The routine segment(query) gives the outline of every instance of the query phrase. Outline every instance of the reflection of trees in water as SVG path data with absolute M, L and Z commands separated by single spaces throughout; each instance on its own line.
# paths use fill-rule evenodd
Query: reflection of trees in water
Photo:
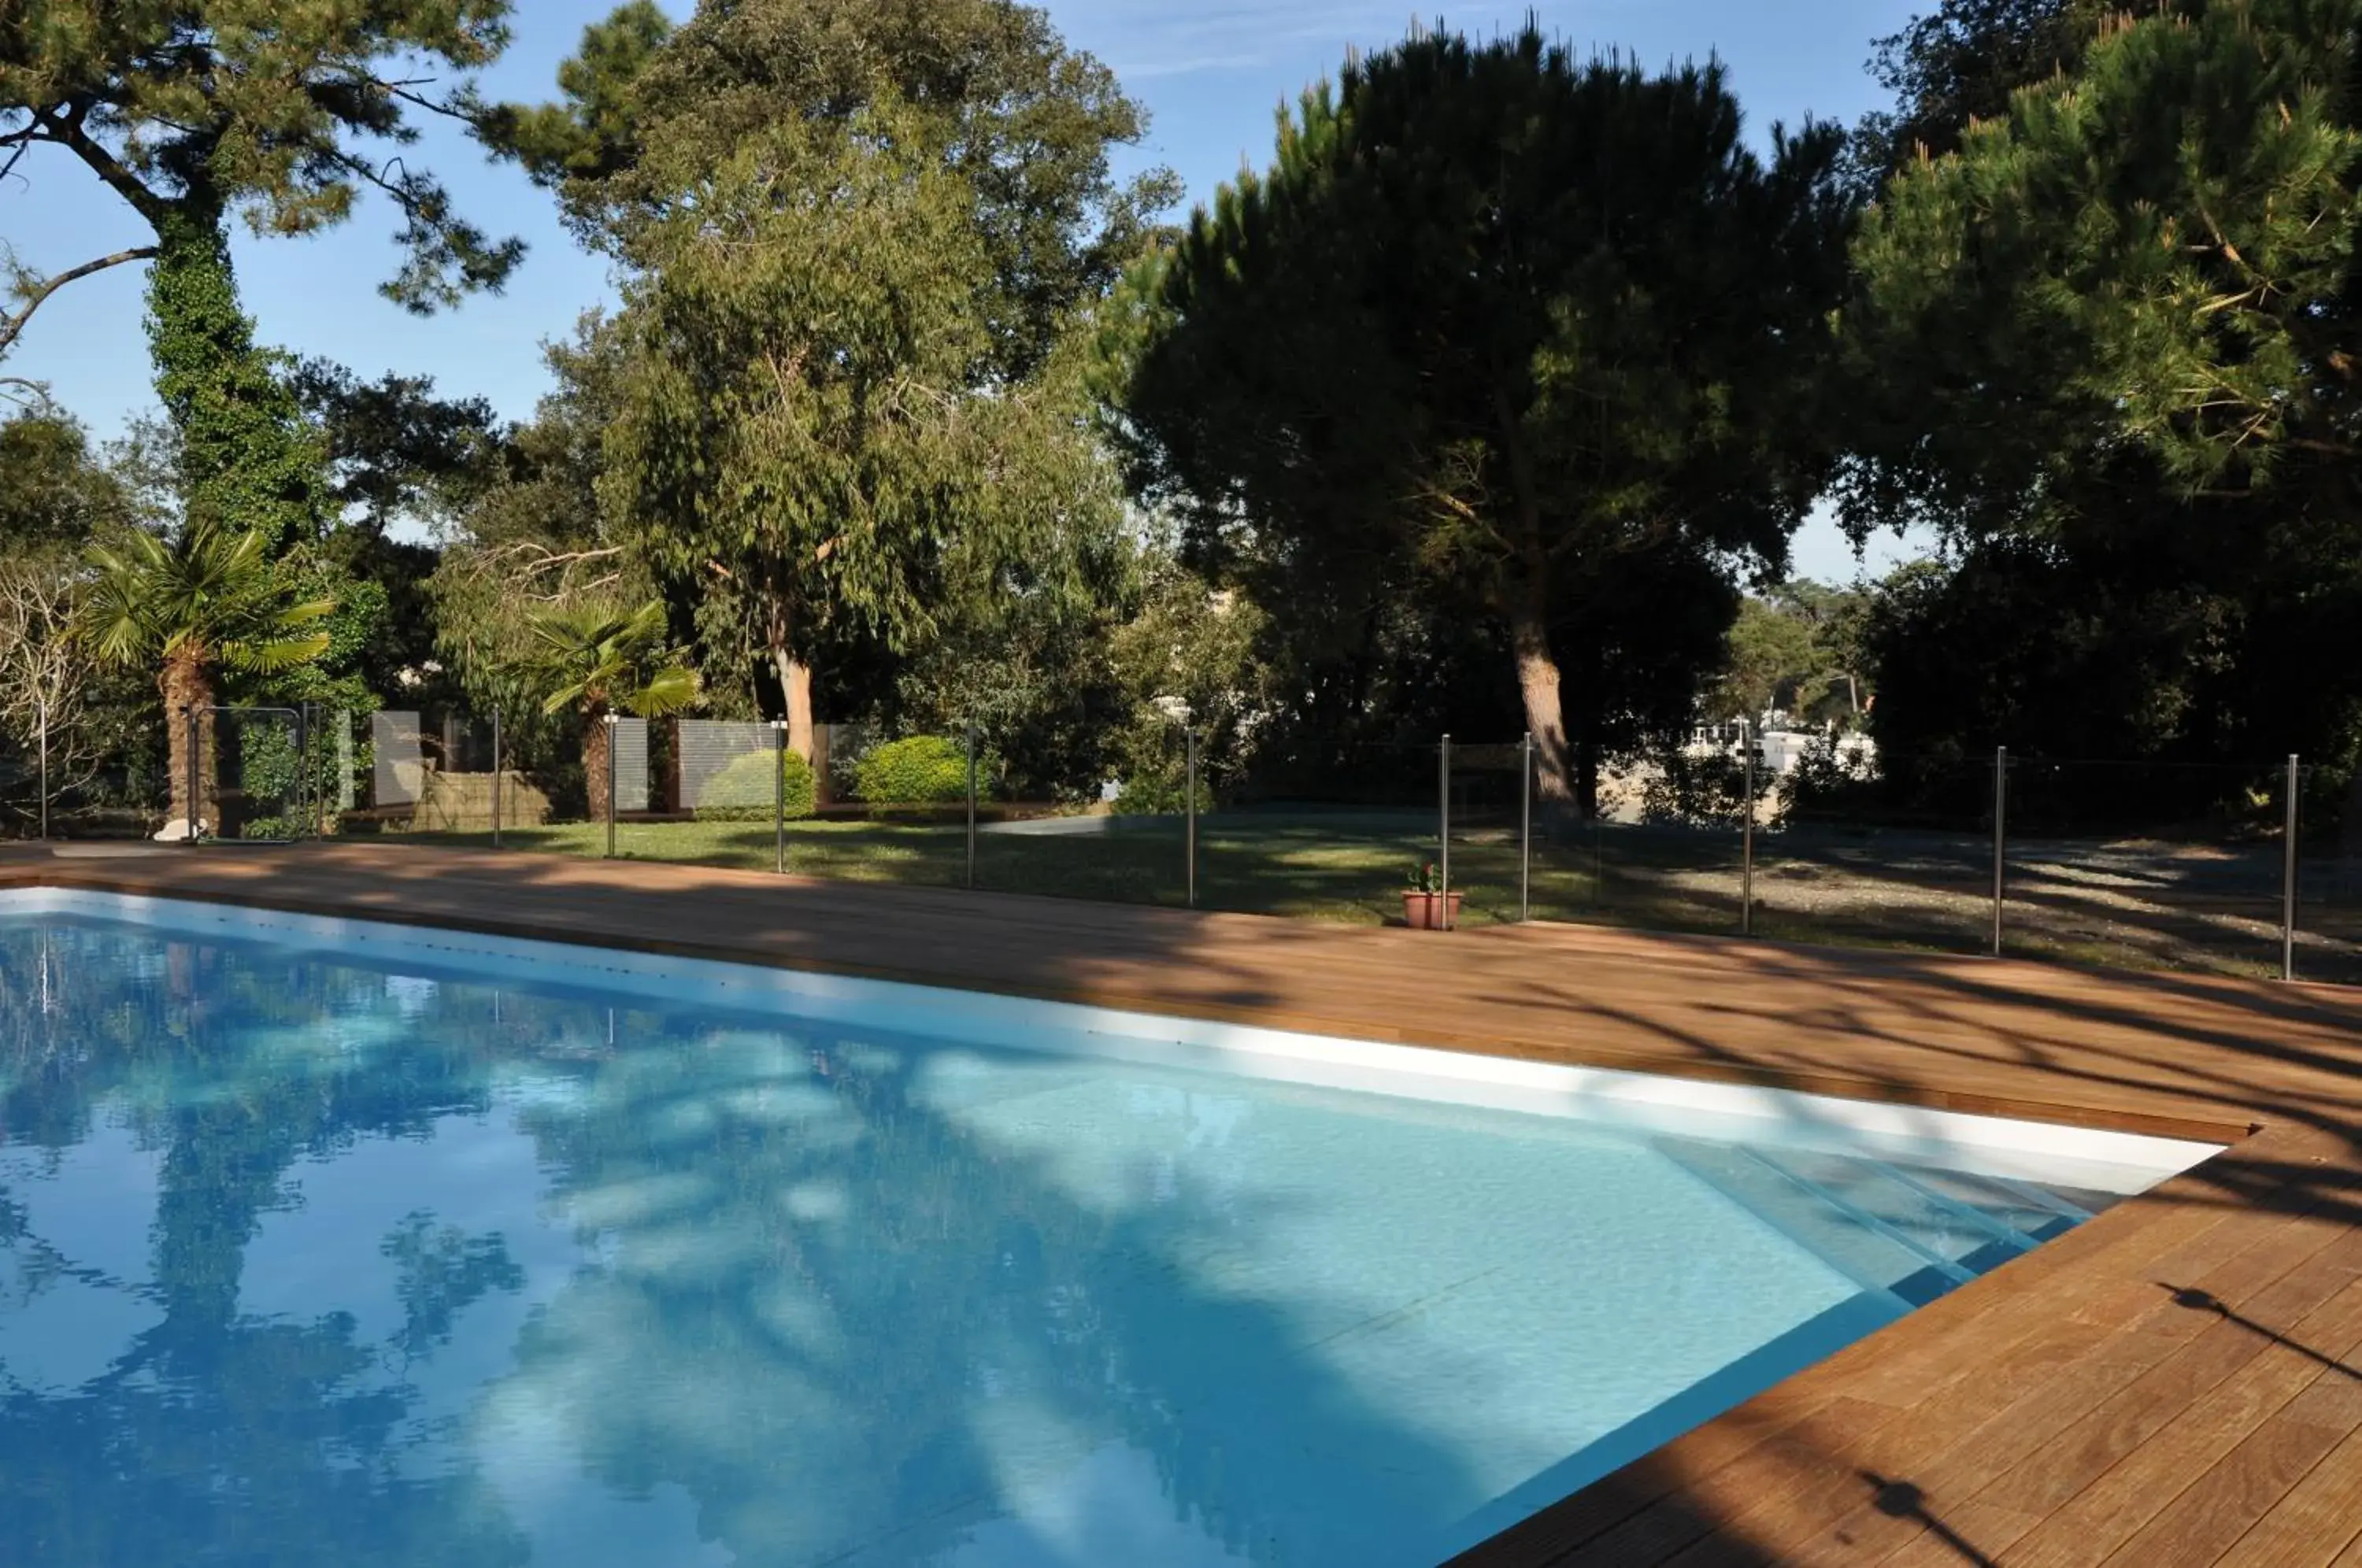
M 981 1137 L 913 1095 L 907 1065 L 871 1046 L 811 1049 L 780 1033 L 717 1032 L 668 1051 L 630 1051 L 603 1065 L 579 1099 L 535 1113 L 529 1125 L 609 1260 L 539 1317 L 524 1344 L 518 1380 L 562 1404 L 598 1474 L 620 1489 L 675 1481 L 699 1501 L 701 1528 L 751 1563 L 810 1562 L 874 1542 L 883 1562 L 928 1561 L 1008 1504 L 1013 1475 L 1032 1461 L 1049 1482 L 1091 1451 L 1117 1441 L 1151 1456 L 1175 1518 L 1258 1558 L 1288 1519 L 1297 1553 L 1315 1543 L 1342 1562 L 1392 1562 L 1473 1504 L 1451 1457 L 1374 1411 L 1321 1365 L 1278 1311 L 1194 1284 L 1192 1264 L 1256 1229 L 1256 1212 L 1182 1186 L 1164 1201 L 1090 1207 L 1071 1197 L 1039 1162 Z M 1360 1494 L 1349 1518 L 1308 1513 L 1310 1489 L 1340 1483 Z M 1209 1423 L 1209 1400 L 1256 1405 Z
M 61 1152 L 84 1138 L 99 1115 L 124 1120 L 143 1146 L 161 1149 L 149 1281 L 99 1281 L 143 1298 L 162 1315 L 98 1376 L 69 1395 L 48 1395 L 0 1381 L 0 1561 L 67 1564 L 201 1562 L 493 1564 L 524 1562 L 526 1545 L 473 1479 L 406 1463 L 408 1388 L 387 1381 L 381 1351 L 357 1342 L 351 1317 L 331 1312 L 308 1324 L 238 1315 L 236 1307 L 243 1253 L 267 1210 L 285 1205 L 290 1165 L 348 1146 L 360 1135 L 422 1132 L 438 1116 L 487 1105 L 481 1066 L 467 1053 L 420 1041 L 394 1065 L 366 1042 L 324 1043 L 320 1021 L 382 997 L 383 977 L 175 943 L 157 963 L 152 940 L 107 931 L 0 929 L 0 1124 L 13 1143 Z M 450 1246 L 438 1232 L 408 1227 L 387 1244 L 403 1247 L 405 1334 L 432 1339 L 468 1299 L 509 1284 L 498 1239 Z M 64 1256 L 70 1245 L 21 1234 L 0 1240 Z
M 236 1311 L 244 1251 L 301 1158 L 333 1156 L 364 1136 L 424 1134 L 439 1117 L 484 1111 L 496 1066 L 523 1066 L 539 1085 L 519 1115 L 586 1242 L 590 1260 L 528 1324 L 493 1402 L 556 1417 L 594 1481 L 627 1498 L 672 1482 L 696 1501 L 700 1530 L 751 1564 L 805 1562 L 869 1542 L 880 1562 L 928 1560 L 1095 1450 L 1119 1443 L 1150 1456 L 1175 1518 L 1257 1558 L 1281 1529 L 1346 1562 L 1387 1561 L 1471 1504 L 1452 1456 L 1372 1408 L 1320 1363 L 1278 1310 L 1205 1286 L 1197 1266 L 1268 1217 L 1183 1183 L 1161 1199 L 1085 1204 L 1035 1158 L 993 1142 L 911 1091 L 910 1058 L 762 1024 L 694 1025 L 574 999 L 492 997 L 470 984 L 416 989 L 394 1010 L 380 973 L 215 947 L 100 930 L 71 931 L 36 955 L 30 933 L 0 930 L 0 1124 L 12 1141 L 63 1150 L 105 1113 L 162 1153 L 149 1283 L 131 1286 L 164 1315 L 99 1378 L 64 1397 L 0 1386 L 0 1561 L 505 1563 L 527 1556 L 525 1538 L 438 1432 L 421 1431 L 407 1375 L 448 1343 L 468 1303 L 524 1283 L 502 1236 L 469 1236 L 420 1209 L 383 1239 L 405 1321 L 382 1347 L 358 1342 L 350 1317 L 264 1320 Z M 24 977 L 43 961 L 74 974 L 30 1006 Z M 1308 1512 L 1310 1494 L 1358 1490 L 1350 1518 Z M 24 1216 L 0 1192 L 0 1246 Z

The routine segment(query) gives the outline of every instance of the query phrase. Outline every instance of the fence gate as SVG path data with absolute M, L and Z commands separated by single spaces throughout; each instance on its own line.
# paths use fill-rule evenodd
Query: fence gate
M 285 845 L 307 835 L 310 806 L 306 762 L 308 738 L 305 713 L 293 708 L 220 704 L 183 710 L 187 770 L 186 797 L 193 822 L 190 840 L 202 835 L 226 842 Z

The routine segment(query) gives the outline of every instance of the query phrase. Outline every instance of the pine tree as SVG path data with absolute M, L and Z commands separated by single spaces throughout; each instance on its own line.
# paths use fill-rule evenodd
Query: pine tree
M 55 149 L 123 199 L 151 229 L 155 240 L 45 277 L 11 263 L 17 308 L 0 322 L 2 354 L 60 287 L 113 266 L 150 262 L 147 318 L 160 397 L 178 431 L 186 521 L 237 531 L 257 529 L 281 546 L 320 522 L 321 456 L 274 361 L 256 347 L 231 271 L 226 226 L 237 215 L 259 234 L 300 237 L 344 222 L 364 189 L 381 192 L 403 212 L 403 265 L 382 292 L 416 311 L 453 303 L 467 290 L 499 287 L 523 255 L 519 241 L 495 241 L 458 215 L 434 176 L 383 155 L 416 139 L 415 114 L 471 117 L 478 109 L 464 78 L 505 46 L 506 0 L 399 0 L 359 7 L 326 0 L 26 0 L 0 36 L 0 174 L 17 174 L 29 153 Z M 422 61 L 461 74 L 446 91 L 392 68 Z
M 1594 646 L 1580 620 L 1585 597 L 1690 580 L 1668 559 L 1777 561 L 1826 474 L 1833 438 L 1807 412 L 1827 315 L 1840 294 L 1848 206 L 1834 179 L 1840 136 L 1815 126 L 1760 160 L 1740 140 L 1740 114 L 1717 65 L 1652 76 L 1614 59 L 1581 64 L 1531 27 L 1491 44 L 1429 35 L 1358 61 L 1281 118 L 1275 164 L 1224 189 L 1168 254 L 1139 275 L 1108 330 L 1119 424 L 1143 494 L 1186 511 L 1200 549 L 1286 583 L 1368 584 L 1344 602 L 1417 593 L 1505 625 L 1546 798 L 1565 802 L 1579 792 L 1564 713 L 1593 705 L 1564 691 L 1568 651 Z
M 1898 624 L 1928 646 L 1894 648 L 1939 688 L 1978 664 L 1993 668 L 1992 702 L 1949 701 L 1994 739 L 2026 745 L 2037 706 L 2045 739 L 2247 762 L 2296 750 L 2334 762 L 2362 753 L 2362 675 L 2347 654 L 2362 598 L 2362 324 L 2355 309 L 2362 148 L 2355 0 L 2209 0 L 2115 20 L 2089 46 L 2077 73 L 2019 91 L 2004 116 L 1970 129 L 1956 154 L 1913 162 L 1891 182 L 1861 229 L 1856 253 L 1860 292 L 1845 315 L 1857 413 L 1844 506 L 1856 529 L 1914 522 L 1942 529 L 1964 565 L 1947 592 L 1923 583 Z M 2095 671 L 2078 697 L 2030 699 L 2025 671 L 2041 668 Z M 2014 628 L 2018 649 L 1994 647 L 1993 627 Z M 1909 718 L 1899 700 L 1882 705 L 1882 723 Z

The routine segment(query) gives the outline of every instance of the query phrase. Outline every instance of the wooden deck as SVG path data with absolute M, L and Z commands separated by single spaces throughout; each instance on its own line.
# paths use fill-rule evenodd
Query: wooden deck
M 2225 1154 L 1915 1313 L 1463 1556 L 1466 1568 L 1566 1564 L 2196 1565 L 2362 1568 L 2362 992 L 1628 933 L 1562 925 L 1439 935 L 982 895 L 812 883 L 735 872 L 344 843 L 293 850 L 222 849 L 94 856 L 0 853 L 0 881 L 165 893 L 878 975 L 1321 1031 L 2236 1142 Z

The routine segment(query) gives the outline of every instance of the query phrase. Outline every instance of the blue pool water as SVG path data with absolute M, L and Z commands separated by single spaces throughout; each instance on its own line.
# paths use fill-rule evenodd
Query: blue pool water
M 1234 1077 L 1101 1055 L 983 1048 L 898 1030 L 604 992 L 507 960 L 419 962 L 0 907 L 0 1563 L 670 1564 L 1328 1564 L 1423 1568 L 2070 1223 L 2106 1197 L 1937 1168 Z

